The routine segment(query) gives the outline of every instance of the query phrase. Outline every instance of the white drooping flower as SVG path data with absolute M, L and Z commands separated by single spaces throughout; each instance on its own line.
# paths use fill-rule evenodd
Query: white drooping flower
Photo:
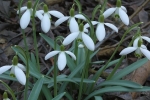
M 110 8 L 106 10 L 103 14 L 106 19 L 108 17 L 115 12 L 115 16 L 116 16 L 120 17 L 121 21 L 126 25 L 129 25 L 129 18 L 127 14 L 126 15 L 127 11 L 126 8 L 123 6 L 121 6 L 121 1 L 119 0 L 117 0 L 117 7 L 113 8 Z
M 69 26 L 69 28 L 71 32 L 75 32 L 79 30 L 78 25 L 78 24 L 75 18 L 82 19 L 82 20 L 86 20 L 86 19 L 82 14 L 78 14 L 74 15 L 74 10 L 72 7 L 70 11 L 70 16 L 65 16 L 59 19 L 55 22 L 55 26 L 57 27 L 58 26 L 65 21 L 68 20 Z
M 101 41 L 105 38 L 106 34 L 105 27 L 104 25 L 108 26 L 110 28 L 116 32 L 118 32 L 118 28 L 114 25 L 110 23 L 104 23 L 104 16 L 102 15 L 100 15 L 99 23 L 98 21 L 91 21 L 92 24 L 95 25 L 97 24 L 96 32 L 96 36 L 99 41 Z M 89 24 L 88 23 L 84 26 L 89 27 Z
M 79 31 L 73 32 L 66 37 L 63 42 L 63 45 L 68 45 L 69 44 L 76 39 L 78 39 L 82 41 L 83 41 L 83 42 L 88 49 L 92 51 L 94 51 L 95 47 L 93 40 L 84 32 L 87 32 L 86 28 L 84 27 L 82 23 L 81 23 L 79 27 L 77 24 L 78 30 Z
M 62 44 L 61 48 L 62 50 L 61 51 L 57 50 L 50 52 L 45 56 L 45 60 L 46 60 L 58 54 L 59 54 L 58 57 L 57 66 L 58 64 L 58 69 L 61 71 L 64 69 L 67 63 L 66 54 L 70 55 L 75 61 L 76 59 L 76 57 L 72 52 L 68 51 L 64 51 L 64 47 Z
M 10 69 L 11 69 L 10 74 L 11 75 L 16 77 L 19 82 L 23 85 L 27 84 L 26 83 L 26 77 L 23 71 L 26 71 L 26 68 L 23 66 L 25 65 L 23 65 L 19 63 L 18 64 L 18 60 L 17 56 L 14 56 L 13 60 L 13 64 L 11 65 L 7 65 L 0 67 L 0 74 L 4 73 L 5 72 Z
M 54 11 L 48 11 L 48 9 L 47 5 L 44 5 L 44 10 L 42 10 L 36 11 L 36 15 L 35 13 L 36 17 L 38 17 L 41 21 L 41 26 L 42 30 L 46 33 L 50 30 L 51 24 L 51 15 L 52 15 L 58 18 L 64 17 L 64 16 L 61 12 L 53 10 Z
M 29 24 L 32 13 L 33 9 L 31 7 L 32 3 L 31 5 L 31 1 L 28 1 L 28 2 L 27 6 L 21 7 L 20 9 L 20 13 L 24 13 L 23 12 L 25 13 L 21 16 L 20 22 L 20 25 L 22 29 L 25 29 Z M 17 14 L 19 14 L 19 10 L 18 9 Z
M 141 57 L 143 53 L 150 61 L 150 51 L 148 51 L 146 46 L 142 44 L 142 40 L 140 39 L 135 39 L 133 45 L 133 47 L 128 47 L 124 49 L 120 52 L 120 55 L 126 55 L 134 51 L 135 51 L 135 55 L 138 57 Z

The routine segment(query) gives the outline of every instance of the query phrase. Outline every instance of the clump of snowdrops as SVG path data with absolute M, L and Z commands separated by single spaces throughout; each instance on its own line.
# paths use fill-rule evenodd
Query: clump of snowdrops
M 143 41 L 150 42 L 150 38 L 145 36 L 141 36 L 139 25 L 143 23 L 142 22 L 129 26 L 129 19 L 126 8 L 121 4 L 121 0 L 117 0 L 116 7 L 111 8 L 104 10 L 106 6 L 107 0 L 105 0 L 104 5 L 97 5 L 91 14 L 93 15 L 91 19 L 86 15 L 82 11 L 80 3 L 78 0 L 74 0 L 75 4 L 71 8 L 68 16 L 64 16 L 61 12 L 54 10 L 49 11 L 48 6 L 43 3 L 43 9 L 37 10 L 42 4 L 39 4 L 39 0 L 36 0 L 34 6 L 31 1 L 28 1 L 27 6 L 21 7 L 22 1 L 20 3 L 19 9 L 17 13 L 20 17 L 20 26 L 22 31 L 25 47 L 24 49 L 16 45 L 11 47 L 16 53 L 12 60 L 12 65 L 7 65 L 0 67 L 0 77 L 8 80 L 17 81 L 21 84 L 25 86 L 24 91 L 13 91 L 7 84 L 2 81 L 0 81 L 7 88 L 7 92 L 4 93 L 4 100 L 9 100 L 7 93 L 11 94 L 13 100 L 17 100 L 17 95 L 24 92 L 24 100 L 60 100 L 61 98 L 65 98 L 65 100 L 90 100 L 88 99 L 102 100 L 103 93 L 110 92 L 118 92 L 145 91 L 149 91 L 150 87 L 142 86 L 139 84 L 126 80 L 122 80 L 122 78 L 133 71 L 138 68 L 149 60 L 150 60 L 150 52 L 144 44 Z M 106 23 L 104 20 L 110 16 L 114 16 L 121 23 L 123 23 L 129 27 L 125 32 L 122 37 L 116 49 L 112 55 L 106 63 L 93 74 L 90 74 L 89 70 L 93 64 L 99 64 L 104 61 L 92 61 L 92 59 L 100 49 L 95 49 L 95 44 L 104 40 L 106 35 L 107 35 L 105 27 L 109 27 L 112 31 L 118 33 L 118 27 L 110 23 Z M 49 60 L 50 58 L 54 58 L 54 63 L 50 67 L 46 74 L 41 73 L 40 68 L 40 64 L 39 60 L 37 42 L 35 20 L 40 21 L 41 25 L 41 31 L 40 36 L 54 49 L 46 53 L 44 60 Z M 54 40 L 47 36 L 47 34 L 51 28 L 52 20 L 51 15 L 59 19 L 53 24 L 57 27 L 67 20 L 66 26 L 69 27 L 70 33 L 67 37 L 59 36 L 54 38 Z M 116 52 L 126 36 L 132 29 L 137 30 L 128 46 L 120 52 L 120 59 L 112 60 Z M 24 28 L 25 30 L 30 23 L 32 23 L 33 35 L 35 51 L 35 54 L 29 52 L 27 44 L 26 36 L 24 32 Z M 139 58 L 139 60 L 123 69 L 117 73 L 116 72 L 126 55 L 133 52 L 135 50 L 135 56 Z M 102 83 L 96 84 L 98 79 L 100 78 L 103 72 L 108 68 L 115 64 L 115 66 L 112 71 L 109 75 Z M 63 71 L 66 67 L 70 72 L 68 75 L 63 74 L 58 74 L 59 71 Z M 99 13 L 99 19 L 94 21 L 95 13 Z M 78 7 L 78 14 L 75 14 L 75 6 Z M 72 44 L 69 50 L 64 47 L 70 44 Z M 19 63 L 19 58 L 24 63 Z M 146 58 L 142 58 L 143 54 Z M 34 80 L 31 82 L 29 78 Z

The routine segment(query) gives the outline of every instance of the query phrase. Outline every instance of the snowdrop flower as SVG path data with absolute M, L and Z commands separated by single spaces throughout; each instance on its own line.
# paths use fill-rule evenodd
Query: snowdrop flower
M 127 11 L 125 7 L 123 6 L 121 6 L 121 0 L 117 0 L 117 5 L 116 3 L 117 7 L 113 8 L 110 8 L 106 10 L 103 14 L 105 18 L 109 17 L 111 14 L 115 12 L 115 16 L 121 17 L 120 18 L 125 25 L 129 25 L 129 18 L 127 14 L 126 13 Z
M 68 21 L 69 25 L 69 28 L 71 32 L 75 32 L 79 30 L 78 25 L 78 24 L 75 18 L 82 19 L 82 20 L 86 20 L 86 19 L 82 14 L 78 14 L 74 15 L 74 10 L 72 7 L 70 10 L 70 16 L 66 16 L 59 19 L 55 22 L 55 26 L 57 27 L 58 26 L 62 23 L 67 20 L 70 20 Z
M 41 21 L 41 26 L 42 30 L 46 33 L 50 30 L 51 24 L 51 15 L 52 15 L 58 18 L 64 17 L 65 16 L 61 13 L 57 11 L 48 11 L 48 9 L 47 5 L 44 5 L 44 10 L 42 10 L 36 11 L 36 15 L 35 13 L 36 17 L 38 17 Z
M 84 43 L 89 50 L 94 51 L 95 47 L 93 40 L 86 34 L 85 35 L 85 30 L 83 29 L 85 29 L 82 23 L 81 23 L 79 27 L 78 25 L 78 31 L 72 33 L 65 38 L 63 42 L 63 45 L 67 45 L 71 43 L 71 42 L 77 38 L 78 39 L 82 41 L 82 39 Z
M 101 41 L 105 38 L 106 34 L 105 27 L 104 25 L 108 26 L 110 28 L 116 32 L 118 32 L 118 28 L 112 24 L 110 23 L 104 23 L 104 16 L 102 15 L 100 15 L 99 22 L 97 21 L 91 21 L 92 24 L 95 25 L 97 24 L 96 32 L 96 36 L 99 41 Z M 88 23 L 84 26 L 89 27 L 89 24 Z
M 3 100 L 10 100 L 8 97 L 7 92 L 4 92 L 3 95 Z
M 31 5 L 32 7 L 31 1 L 28 1 L 27 6 L 21 7 L 20 12 L 22 13 L 23 12 L 25 13 L 21 16 L 20 23 L 21 28 L 24 29 L 27 27 L 30 21 L 30 18 L 32 14 L 32 10 Z M 19 10 L 18 9 L 17 14 L 19 14 Z M 26 12 L 24 12 L 24 11 L 25 11 Z
M 76 59 L 76 57 L 72 52 L 68 51 L 64 51 L 64 47 L 65 46 L 61 45 L 61 51 L 57 50 L 50 52 L 45 56 L 45 60 L 46 60 L 56 55 L 56 54 L 60 54 L 58 56 L 57 66 L 58 64 L 58 69 L 61 71 L 64 69 L 67 63 L 66 56 L 66 54 L 70 55 L 75 61 Z
M 27 84 L 26 83 L 26 77 L 23 71 L 26 71 L 26 68 L 23 66 L 25 65 L 23 65 L 19 63 L 18 64 L 18 60 L 17 56 L 14 56 L 12 62 L 14 63 L 11 65 L 7 65 L 0 67 L 0 74 L 4 73 L 5 72 L 11 68 L 10 74 L 11 76 L 15 76 L 19 82 L 23 85 Z
M 146 46 L 142 44 L 142 40 L 140 39 L 135 39 L 134 44 L 133 42 L 133 47 L 128 47 L 124 49 L 120 52 L 120 55 L 126 55 L 134 51 L 135 51 L 135 53 L 136 57 L 141 57 L 143 53 L 150 61 L 150 51 L 148 51 Z

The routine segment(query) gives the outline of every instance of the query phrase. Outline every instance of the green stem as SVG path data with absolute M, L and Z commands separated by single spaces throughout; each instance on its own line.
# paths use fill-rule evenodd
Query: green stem
M 106 9 L 107 0 L 105 0 L 101 10 L 101 14 L 103 14 L 105 7 Z
M 88 64 L 89 60 L 89 58 L 90 54 L 88 49 L 87 54 L 86 61 L 84 66 L 81 78 L 80 86 L 79 91 L 78 100 L 81 100 L 81 97 L 83 89 L 83 80 L 86 73 L 86 69 L 87 69 L 89 62 Z
M 33 16 L 32 21 L 32 28 L 33 32 L 34 44 L 36 56 L 37 66 L 39 71 L 40 71 L 40 67 L 39 58 L 38 52 L 37 43 L 36 31 L 35 24 L 35 19 L 33 15 L 32 18 Z M 33 11 L 33 13 L 34 13 L 34 12 Z
M 25 97 L 25 100 L 27 100 L 27 94 L 28 90 L 29 78 L 29 68 L 28 61 L 29 55 L 27 43 L 25 34 L 24 30 L 22 30 L 24 43 L 25 44 L 26 54 L 27 52 L 26 59 L 26 79 L 25 92 L 24 97 L 25 95 L 24 99 Z
M 78 42 L 79 41 L 75 40 L 75 48 L 74 53 L 77 59 L 78 53 Z M 75 61 L 76 63 L 77 65 L 77 60 Z
M 56 61 L 57 59 L 55 55 L 54 60 L 54 97 L 58 96 L 57 95 L 57 70 Z M 56 50 L 56 42 L 55 40 L 54 50 Z

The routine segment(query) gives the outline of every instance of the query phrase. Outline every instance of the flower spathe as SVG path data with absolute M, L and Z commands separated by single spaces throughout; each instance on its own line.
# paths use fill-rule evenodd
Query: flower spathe
M 120 5 L 116 5 L 118 6 L 114 8 L 110 8 L 106 10 L 103 14 L 106 19 L 108 17 L 115 12 L 115 15 L 119 16 L 121 20 L 125 25 L 129 25 L 129 18 L 127 14 L 126 15 L 127 11 L 126 8 L 123 6 L 121 6 L 121 1 L 119 0 L 116 1 L 120 3 L 117 3 Z
M 85 26 L 84 28 L 83 26 L 83 30 L 79 30 L 79 25 L 78 27 L 78 31 L 74 32 L 73 32 L 66 37 L 63 42 L 63 45 L 68 45 L 69 44 L 77 38 L 78 39 L 84 40 L 83 41 L 83 42 L 89 50 L 94 51 L 95 47 L 93 40 L 85 33 L 87 31 Z
M 142 53 L 143 54 L 150 60 L 150 51 L 148 51 L 146 46 L 142 44 L 139 46 L 138 47 L 139 43 L 139 39 L 135 39 L 134 44 L 133 42 L 133 47 L 128 47 L 124 49 L 120 52 L 120 55 L 126 55 L 134 51 L 135 51 L 136 56 L 141 57 Z
M 0 67 L 0 74 L 2 74 L 8 70 L 11 69 L 10 74 L 16 75 L 15 76 L 19 82 L 23 85 L 27 84 L 26 83 L 26 77 L 23 71 L 26 71 L 26 68 L 24 67 L 25 66 L 19 63 L 16 65 L 7 65 Z
M 36 11 L 36 17 L 38 17 L 41 21 L 41 26 L 42 30 L 46 33 L 50 30 L 51 24 L 51 15 L 52 15 L 58 18 L 64 17 L 64 15 L 58 11 L 53 10 L 55 11 L 48 11 L 48 9 L 46 5 L 44 5 L 44 10 L 42 10 Z
M 75 61 L 76 59 L 76 57 L 72 52 L 68 51 L 60 51 L 56 50 L 56 51 L 49 52 L 45 57 L 45 61 L 46 60 L 58 54 L 59 54 L 58 57 L 57 66 L 58 64 L 58 69 L 61 71 L 64 69 L 67 63 L 66 56 L 66 54 L 70 55 Z

